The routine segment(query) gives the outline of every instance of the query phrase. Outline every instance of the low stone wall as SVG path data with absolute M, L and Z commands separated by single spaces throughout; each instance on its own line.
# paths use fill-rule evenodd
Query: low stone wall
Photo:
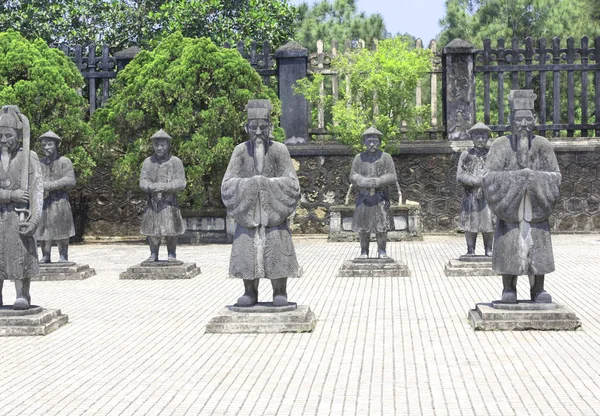
M 399 151 L 393 155 L 404 199 L 419 202 L 423 232 L 455 232 L 463 190 L 456 182 L 456 169 L 460 153 L 469 146 L 471 142 L 425 141 L 405 142 Z M 343 205 L 349 186 L 349 174 L 353 156 L 347 147 L 339 145 L 302 145 L 288 147 L 299 178 L 302 194 L 298 208 L 291 222 L 293 231 L 300 234 L 319 233 L 325 234 L 329 233 L 330 205 Z M 553 140 L 562 175 L 561 194 L 551 219 L 551 227 L 556 232 L 600 232 L 600 139 L 569 139 Z M 145 196 L 140 193 L 117 194 L 110 186 L 110 173 L 108 169 L 97 169 L 87 186 L 71 191 L 71 197 L 78 236 L 108 236 L 139 235 L 139 225 L 145 202 Z M 186 210 L 188 218 L 204 218 L 204 214 Z M 219 228 L 218 224 L 206 222 L 206 228 Z M 398 199 L 397 190 L 391 189 L 393 201 Z M 202 228 L 201 220 L 189 220 L 195 223 L 198 229 Z

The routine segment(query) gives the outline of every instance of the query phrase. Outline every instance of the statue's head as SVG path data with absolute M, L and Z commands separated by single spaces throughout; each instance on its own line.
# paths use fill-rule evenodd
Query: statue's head
M 532 90 L 511 90 L 508 97 L 511 109 L 511 127 L 513 134 L 521 135 L 522 134 L 531 135 L 535 124 L 534 109 L 534 102 L 537 96 Z
M 40 136 L 38 139 L 40 142 L 42 150 L 45 156 L 50 157 L 55 157 L 58 153 L 58 148 L 61 142 L 61 138 L 52 131 L 48 131 Z
M 11 106 L 7 105 L 2 107 L 0 111 L 0 149 L 3 153 L 5 151 L 12 152 L 18 149 L 20 139 L 22 134 L 23 126 L 20 117 L 20 112 L 18 106 Z
M 364 132 L 363 132 L 361 136 L 367 152 L 374 153 L 378 151 L 381 145 L 381 139 L 383 135 L 380 131 L 375 128 L 376 127 L 371 126 Z
M 171 136 L 167 134 L 164 130 L 160 129 L 160 130 L 153 134 L 151 137 L 154 154 L 160 159 L 164 159 L 169 155 Z
M 478 149 L 482 149 L 486 147 L 491 131 L 489 127 L 482 123 L 478 122 L 472 127 L 468 131 L 468 133 L 473 142 L 474 147 Z
M 250 140 L 254 141 L 261 140 L 266 144 L 271 137 L 272 127 L 270 113 L 271 115 L 272 106 L 269 100 L 261 99 L 256 99 L 254 100 L 249 100 L 246 109 L 248 116 L 248 121 L 244 127 L 245 131 L 249 134 Z

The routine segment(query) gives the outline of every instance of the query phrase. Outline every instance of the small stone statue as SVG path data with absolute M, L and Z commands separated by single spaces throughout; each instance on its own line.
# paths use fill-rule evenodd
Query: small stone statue
M 371 232 L 376 232 L 378 251 L 378 258 L 389 259 L 386 251 L 387 237 L 387 232 L 394 229 L 394 220 L 391 213 L 388 187 L 394 185 L 397 181 L 397 176 L 395 166 L 391 156 L 387 153 L 380 151 L 382 133 L 373 127 L 369 127 L 362 135 L 363 140 L 366 147 L 366 151 L 357 155 L 353 160 L 350 181 L 353 186 L 357 188 L 356 205 L 353 220 L 352 229 L 359 234 L 361 253 L 359 258 L 369 258 L 369 245 Z
M 473 148 L 463 151 L 458 162 L 457 181 L 465 186 L 465 194 L 463 198 L 459 222 L 459 228 L 465 232 L 467 247 L 467 256 L 474 256 L 477 237 L 478 232 L 482 233 L 484 242 L 485 256 L 491 256 L 492 252 L 494 225 L 493 216 L 485 199 L 482 186 L 488 150 L 486 146 L 491 131 L 484 123 L 476 123 L 468 132 L 474 144 Z
M 248 121 L 245 128 L 251 139 L 236 146 L 229 162 L 221 187 L 222 199 L 229 213 L 237 222 L 232 249 L 229 272 L 231 277 L 240 278 L 244 280 L 245 294 L 237 300 L 237 306 L 254 306 L 258 299 L 258 286 L 260 278 L 270 279 L 273 289 L 273 306 L 286 306 L 288 302 L 286 287 L 288 277 L 299 277 L 299 268 L 287 220 L 295 211 L 300 195 L 299 183 L 288 151 L 285 145 L 271 140 L 272 126 L 270 116 L 272 107 L 269 100 L 250 100 L 247 105 Z
M 532 302 L 551 303 L 552 299 L 550 294 L 544 290 L 544 275 L 555 270 L 548 217 L 550 217 L 554 203 L 558 199 L 561 176 L 556 157 L 551 144 L 546 138 L 533 134 L 534 120 L 533 112 L 536 95 L 530 90 L 512 90 L 508 96 L 511 107 L 511 135 L 497 138 L 491 145 L 486 164 L 483 185 L 488 204 L 498 218 L 496 227 L 492 265 L 493 270 L 502 275 L 503 283 L 502 302 L 517 303 L 516 287 L 518 275 L 528 275 L 530 282 L 530 295 Z
M 54 240 L 57 244 L 59 253 L 59 262 L 68 262 L 69 237 L 75 236 L 75 232 L 71 208 L 69 201 L 68 189 L 74 187 L 76 183 L 72 162 L 67 158 L 58 154 L 58 149 L 62 139 L 52 131 L 48 131 L 38 138 L 41 143 L 42 151 L 44 155 L 40 160 L 44 183 L 44 198 L 42 215 L 37 231 L 37 237 L 40 242 L 42 254 L 41 263 L 51 263 L 51 248 Z
M 178 236 L 186 231 L 177 200 L 176 193 L 185 189 L 186 181 L 184 168 L 180 159 L 170 154 L 170 143 L 171 137 L 161 129 L 151 137 L 154 152 L 153 156 L 147 158 L 143 163 L 140 180 L 140 188 L 147 193 L 147 203 L 144 211 L 140 233 L 149 237 L 150 250 L 151 254 L 147 261 L 152 262 L 158 261 L 159 250 L 162 236 L 166 239 L 169 262 L 176 262 L 176 249 Z
M 6 105 L 0 111 L 0 302 L 2 306 L 2 292 L 3 280 L 15 280 L 16 298 L 12 309 L 25 310 L 29 309 L 31 301 L 30 292 L 30 279 L 39 274 L 39 267 L 36 243 L 34 236 L 42 214 L 43 182 L 38 156 L 30 150 L 30 128 L 28 119 L 21 113 L 17 106 Z M 23 149 L 19 149 L 19 142 L 23 139 Z

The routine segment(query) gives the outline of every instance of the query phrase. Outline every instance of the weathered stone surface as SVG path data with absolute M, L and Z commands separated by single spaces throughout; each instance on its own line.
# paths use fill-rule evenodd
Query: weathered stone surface
M 446 276 L 493 276 L 498 275 L 491 269 L 492 263 L 490 257 L 481 256 L 481 261 L 468 260 L 466 261 L 462 259 L 451 259 L 445 267 L 445 272 Z
M 13 310 L 11 306 L 0 306 L 0 336 L 26 336 L 45 335 L 55 330 L 68 322 L 68 316 L 61 313 L 61 310 L 46 309 L 39 306 L 32 305 L 28 310 L 20 310 L 22 311 Z
M 390 258 L 386 259 L 371 258 L 363 259 L 357 258 L 344 262 L 338 273 L 338 277 L 410 277 L 410 271 L 406 265 L 398 262 Z
M 120 274 L 120 279 L 147 280 L 164 280 L 185 279 L 189 279 L 201 273 L 200 268 L 194 263 L 184 263 L 180 264 L 163 261 L 158 261 L 156 262 L 145 262 L 141 264 L 130 267 L 128 270 Z
M 491 304 L 480 303 L 476 305 L 475 309 L 470 310 L 468 314 L 468 318 L 471 325 L 475 330 L 575 330 L 581 327 L 581 322 L 577 317 L 574 312 L 562 305 L 554 304 L 537 304 L 530 302 L 520 302 L 515 305 L 502 304 L 498 301 Z M 503 307 L 508 305 L 508 309 Z
M 228 306 L 221 310 L 218 315 L 211 319 L 206 328 L 206 333 L 273 333 L 296 332 L 310 332 L 316 327 L 316 318 L 309 306 L 300 305 L 290 310 L 273 312 L 273 309 L 281 307 L 275 307 L 270 303 L 259 303 L 251 307 L 239 308 Z M 246 312 L 236 312 L 240 309 L 244 309 Z
M 40 274 L 32 278 L 32 281 L 48 281 L 71 280 L 83 280 L 95 275 L 96 274 L 95 269 L 91 268 L 86 264 L 77 265 L 76 263 L 70 262 L 64 263 L 46 263 L 40 264 Z

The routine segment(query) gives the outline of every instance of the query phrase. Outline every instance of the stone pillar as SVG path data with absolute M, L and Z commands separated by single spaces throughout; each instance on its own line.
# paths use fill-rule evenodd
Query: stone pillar
M 281 101 L 282 109 L 282 113 L 280 123 L 286 134 L 285 144 L 302 144 L 307 143 L 309 139 L 308 130 L 310 113 L 307 100 L 301 95 L 295 94 L 293 86 L 300 79 L 307 77 L 308 50 L 296 42 L 291 41 L 276 50 L 275 57 L 277 61 L 278 79 L 278 94 Z
M 444 48 L 442 59 L 444 71 L 444 114 L 447 140 L 469 140 L 467 130 L 476 123 L 475 88 L 475 74 L 474 70 L 475 48 L 468 42 L 461 39 L 455 39 Z

